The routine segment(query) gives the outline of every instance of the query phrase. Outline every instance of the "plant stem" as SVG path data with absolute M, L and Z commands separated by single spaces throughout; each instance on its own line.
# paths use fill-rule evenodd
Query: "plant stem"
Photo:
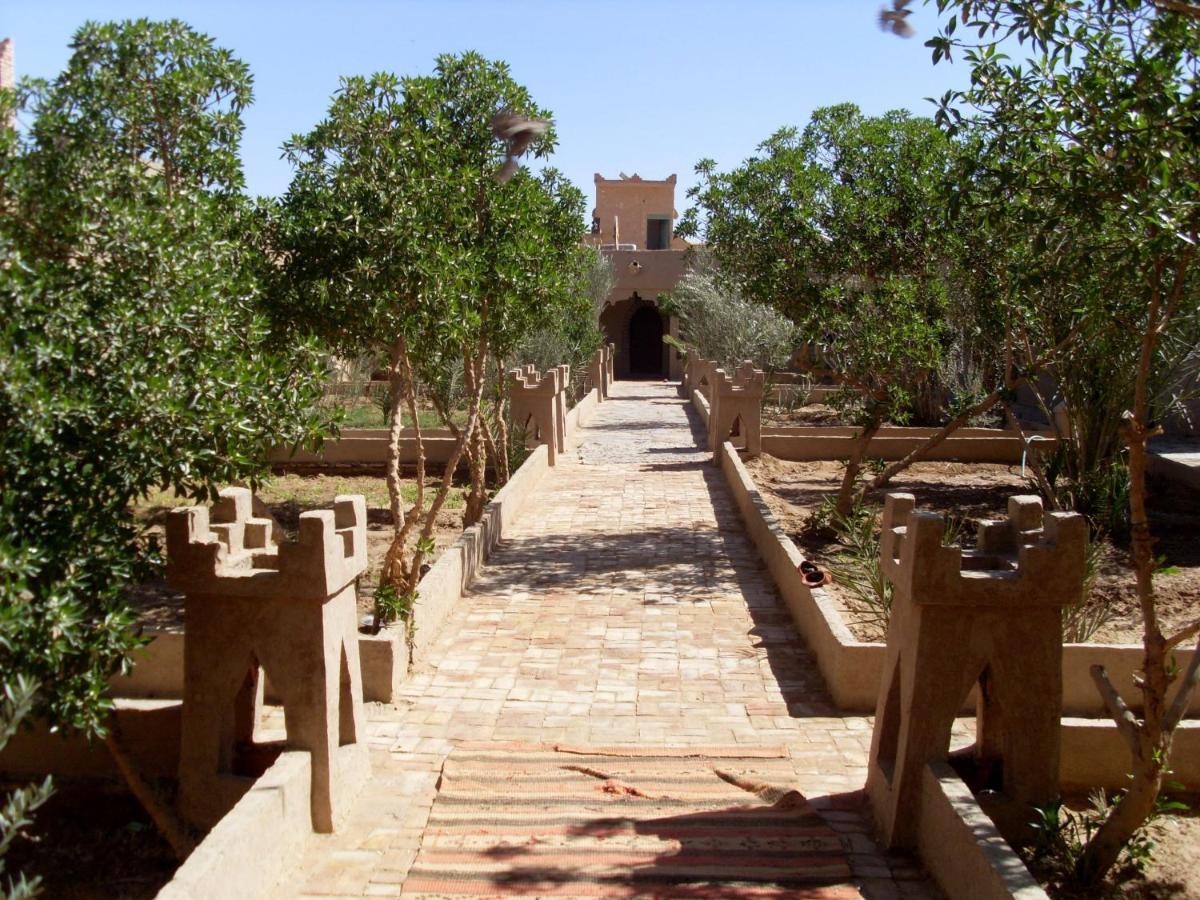
M 110 717 L 105 744 L 125 782 L 171 848 L 179 863 L 185 861 L 195 848 L 196 844 L 172 809 L 161 799 L 150 784 L 142 777 L 125 746 L 117 718 L 115 713 Z

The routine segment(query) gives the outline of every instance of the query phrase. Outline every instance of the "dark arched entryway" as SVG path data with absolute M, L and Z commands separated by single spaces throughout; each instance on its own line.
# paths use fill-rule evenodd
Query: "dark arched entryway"
M 643 306 L 634 311 L 629 321 L 629 342 L 630 376 L 636 378 L 664 378 L 663 361 L 664 356 L 662 339 L 664 331 L 662 316 L 654 306 Z

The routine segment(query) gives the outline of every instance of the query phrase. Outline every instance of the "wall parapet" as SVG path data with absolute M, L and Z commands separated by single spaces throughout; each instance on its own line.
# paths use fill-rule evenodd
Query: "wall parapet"
M 719 463 L 750 535 L 769 570 L 802 635 L 814 653 L 835 702 L 842 710 L 872 714 L 882 670 L 884 643 L 856 641 L 848 629 L 831 597 L 821 588 L 809 589 L 796 570 L 803 557 L 769 508 L 734 447 L 727 443 Z M 1136 680 L 1142 661 L 1142 646 L 1131 644 L 1068 643 L 1063 646 L 1063 712 L 1065 716 L 1103 718 L 1109 715 L 1089 673 L 1092 665 L 1104 664 L 1114 685 L 1135 711 L 1139 709 Z M 695 390 L 690 398 L 701 418 L 707 420 L 708 406 L 701 390 Z M 1186 669 L 1195 651 L 1180 648 L 1174 655 L 1182 669 Z M 1200 717 L 1200 694 L 1194 696 L 1188 710 L 1189 716 Z
M 976 900 L 1044 900 L 1047 896 L 1016 853 L 1000 834 L 988 816 L 979 806 L 969 789 L 946 763 L 933 763 L 923 768 L 921 788 L 921 798 L 916 829 L 919 836 L 917 849 L 921 859 L 941 888 L 951 897 L 970 897 Z

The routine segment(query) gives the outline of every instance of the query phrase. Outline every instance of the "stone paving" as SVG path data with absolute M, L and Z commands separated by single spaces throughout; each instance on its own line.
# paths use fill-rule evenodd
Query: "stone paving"
M 549 471 L 512 530 L 438 637 L 428 664 L 412 674 L 395 706 L 367 706 L 375 775 L 342 833 L 313 838 L 305 865 L 278 895 L 399 896 L 434 798 L 440 765 L 456 743 L 486 741 L 591 747 L 620 745 L 785 747 L 796 774 L 796 784 L 849 840 L 856 883 L 866 896 L 925 896 L 930 886 L 907 859 L 883 855 L 871 844 L 865 820 L 843 796 L 862 788 L 870 739 L 870 719 L 840 716 L 832 706 L 812 657 L 800 639 L 744 531 L 719 470 L 710 463 L 699 419 L 667 383 L 619 382 L 557 466 Z

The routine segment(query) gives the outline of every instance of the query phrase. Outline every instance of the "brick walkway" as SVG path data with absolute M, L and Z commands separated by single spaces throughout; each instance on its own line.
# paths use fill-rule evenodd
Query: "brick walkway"
M 869 719 L 839 716 L 831 706 L 815 663 L 796 633 L 744 531 L 720 472 L 709 462 L 700 422 L 668 384 L 621 382 L 580 435 L 577 448 L 548 473 L 505 542 L 444 628 L 430 657 L 435 662 L 414 672 L 395 706 L 368 705 L 375 775 L 343 833 L 314 838 L 306 866 L 279 895 L 397 896 L 416 853 L 445 756 L 459 742 L 501 741 L 582 746 L 639 745 L 786 748 L 800 789 L 849 840 L 855 882 L 868 897 L 922 896 L 928 887 L 907 860 L 882 856 L 868 838 L 866 824 L 844 795 L 862 788 L 870 739 Z

